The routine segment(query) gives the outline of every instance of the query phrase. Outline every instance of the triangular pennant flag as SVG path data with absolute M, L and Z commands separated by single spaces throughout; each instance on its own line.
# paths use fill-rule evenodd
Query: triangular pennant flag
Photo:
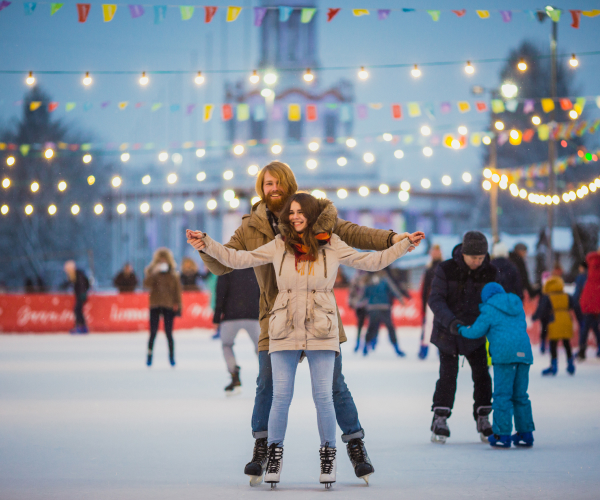
M 392 115 L 393 119 L 398 120 L 402 119 L 402 108 L 400 104 L 392 104 Z
M 596 104 L 599 109 L 600 107 L 600 96 L 597 96 L 596 99 Z
M 318 117 L 317 110 L 317 106 L 313 104 L 310 104 L 306 106 L 306 113 L 307 121 L 310 122 L 317 121 Z
M 214 6 L 206 6 L 204 7 L 205 11 L 205 23 L 210 23 L 212 20 L 218 9 L 218 7 Z
M 384 20 L 388 18 L 391 12 L 391 10 L 389 9 L 378 9 L 377 14 L 378 12 L 378 19 L 380 20 Z
M 553 22 L 559 22 L 561 14 L 562 11 L 559 9 L 555 9 L 551 7 L 547 7 L 546 10 L 547 15 L 551 18 Z
M 529 142 L 533 139 L 535 132 L 535 130 L 533 129 L 527 129 L 523 134 L 523 139 L 525 142 Z
M 264 105 L 260 104 L 254 107 L 253 114 L 253 119 L 258 122 L 261 121 L 265 121 L 266 117 L 266 109 Z
M 283 118 L 283 109 L 281 104 L 277 103 L 276 103 L 272 106 L 271 111 L 271 119 L 274 121 L 281 121 Z
M 32 15 L 37 5 L 36 3 L 30 2 L 26 2 L 28 3 L 24 3 L 24 9 L 25 15 Z
M 56 12 L 62 8 L 64 4 L 62 3 L 51 3 L 51 10 L 50 14 L 51 16 L 55 14 Z
M 30 145 L 28 144 L 24 144 L 20 145 L 19 149 L 22 155 L 23 156 L 27 156 L 28 153 L 30 149 Z
M 0 3 L 0 11 L 7 7 L 12 3 L 6 0 L 2 0 Z
M 566 98 L 560 98 L 559 101 L 560 106 L 562 110 L 568 110 L 572 109 L 573 105 L 570 99 Z
M 504 101 L 500 99 L 492 99 L 491 102 L 492 112 L 496 114 L 501 113 L 505 111 Z
M 223 104 L 222 107 L 222 121 L 228 121 L 232 119 L 233 117 L 233 108 L 231 104 Z
M 486 102 L 482 101 L 477 101 L 475 102 L 476 110 L 479 112 L 484 112 L 488 110 Z
M 81 23 L 85 23 L 89 14 L 91 6 L 91 4 L 76 4 L 77 8 L 78 16 L 78 22 Z
M 180 9 L 181 17 L 183 21 L 191 19 L 193 15 L 195 8 L 192 6 L 180 6 Z
M 446 114 L 450 112 L 452 108 L 450 102 L 442 102 L 440 105 L 440 109 L 441 113 Z
M 510 133 L 509 137 L 509 141 L 511 145 L 520 145 L 522 140 L 522 133 L 520 130 L 514 129 Z
M 84 111 L 90 111 L 88 110 L 92 109 L 92 103 L 90 102 L 85 102 L 83 106 Z
M 261 26 L 264 18 L 267 12 L 267 8 L 265 7 L 254 7 L 254 26 L 259 27 Z
M 227 10 L 226 19 L 227 22 L 232 22 L 236 20 L 242 10 L 242 7 L 234 6 L 228 6 Z
M 546 124 L 541 124 L 537 129 L 538 134 L 538 138 L 542 141 L 544 141 L 548 140 L 550 130 L 548 125 Z
M 485 10 L 476 10 L 477 15 L 482 19 L 485 19 L 490 17 L 490 15 L 489 11 Z
M 154 8 L 154 24 L 159 24 L 163 22 L 165 20 L 167 11 L 167 6 L 165 5 L 155 5 Z
M 432 102 L 427 102 L 423 105 L 423 109 L 427 117 L 432 120 L 435 120 L 435 114 L 434 103 Z
M 586 97 L 578 97 L 574 106 L 575 111 L 580 115 L 583 113 L 583 110 L 585 106 L 586 101 Z
M 507 142 L 509 137 L 509 136 L 508 132 L 500 132 L 498 135 L 498 145 L 501 146 Z
M 146 104 L 143 102 L 138 102 L 135 104 L 135 108 L 138 109 L 144 106 Z
M 377 110 L 381 109 L 383 105 L 380 103 L 369 103 L 368 106 L 372 109 Z
M 553 99 L 549 98 L 542 98 L 541 101 L 542 108 L 545 113 L 549 113 L 551 111 L 555 109 L 555 104 Z
M 582 12 L 581 10 L 570 10 L 570 11 L 572 18 L 572 22 L 571 27 L 576 28 L 574 29 L 579 29 L 580 25 L 580 20 Z
M 477 147 L 481 145 L 481 141 L 482 137 L 481 138 L 481 133 L 472 133 L 470 137 L 470 144 L 473 146 Z
M 152 112 L 156 111 L 162 107 L 162 103 L 153 103 L 152 107 L 151 105 L 151 110 Z
M 205 104 L 204 106 L 203 119 L 204 122 L 207 122 L 211 120 L 214 106 L 211 104 Z
M 48 111 L 51 112 L 55 111 L 58 107 L 59 106 L 59 102 L 50 102 L 48 105 Z
M 310 23 L 316 11 L 316 8 L 302 8 L 301 13 L 301 23 Z
M 285 6 L 280 6 L 279 9 L 279 20 L 280 22 L 284 22 L 288 21 L 293 11 L 293 7 Z
M 367 9 L 353 9 L 352 11 L 354 16 L 358 17 L 361 16 L 365 15 L 369 15 L 369 10 Z
M 458 105 L 459 112 L 464 113 L 469 112 L 470 110 L 470 106 L 469 102 L 465 101 L 460 101 L 456 104 Z
M 524 107 L 523 111 L 526 115 L 527 114 L 534 111 L 535 107 L 535 100 L 531 99 L 526 99 L 524 102 Z
M 433 20 L 434 21 L 438 21 L 440 16 L 440 10 L 427 10 L 427 12 L 431 17 Z
M 506 101 L 506 108 L 509 112 L 513 112 L 514 113 L 517 109 L 519 104 L 517 100 L 513 99 Z
M 188 104 L 186 108 L 186 115 L 191 115 L 196 106 L 195 104 Z
M 144 7 L 141 5 L 128 5 L 131 17 L 135 19 L 136 18 L 141 17 L 144 13 Z
M 102 4 L 103 18 L 104 22 L 110 22 L 113 18 L 115 14 L 117 9 L 117 5 L 115 4 Z
M 414 138 L 415 137 L 411 134 L 407 135 L 405 135 L 403 140 L 405 144 L 411 144 L 413 142 Z
M 300 121 L 301 119 L 301 106 L 298 104 L 289 104 L 288 107 L 288 120 L 291 121 Z
M 466 13 L 466 9 L 462 9 L 460 10 L 453 10 L 451 11 L 459 17 L 463 17 Z
M 417 117 L 421 115 L 421 110 L 418 102 L 409 102 L 408 105 L 408 113 L 410 117 Z
M 67 112 L 68 112 L 76 108 L 76 103 L 74 102 L 67 102 L 65 108 Z
M 454 136 L 451 134 L 445 134 L 442 139 L 442 143 L 445 147 L 450 148 L 452 147 L 452 141 L 454 140 Z
M 42 102 L 40 101 L 31 101 L 30 104 L 29 109 L 30 107 L 30 111 L 34 111 L 38 109 L 41 106 Z
M 512 11 L 508 10 L 500 10 L 500 13 L 504 22 L 507 23 L 511 21 L 512 17 Z
M 237 121 L 246 121 L 249 119 L 250 115 L 250 110 L 249 105 L 245 103 L 242 103 L 237 105 L 236 112 Z
M 103 109 L 109 106 L 110 105 L 110 101 L 105 101 L 101 103 L 101 108 Z
M 174 104 L 170 105 L 170 111 L 172 112 L 176 112 L 180 110 L 180 105 L 178 104 Z
M 582 14 L 587 17 L 595 17 L 599 15 L 600 15 L 600 10 L 598 9 L 593 9 L 595 10 L 583 11 L 582 10 Z
M 331 22 L 334 17 L 340 12 L 341 8 L 328 8 L 327 13 L 327 22 Z
M 367 119 L 368 115 L 368 109 L 366 105 L 362 104 L 358 104 L 357 107 L 357 115 L 359 120 Z
M 118 108 L 122 110 L 124 110 L 128 105 L 128 101 L 123 101 L 125 102 L 119 102 L 118 104 Z

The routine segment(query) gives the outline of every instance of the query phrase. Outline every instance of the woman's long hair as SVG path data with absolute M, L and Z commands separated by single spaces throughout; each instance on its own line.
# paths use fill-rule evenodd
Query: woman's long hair
M 154 252 L 152 261 L 149 266 L 147 266 L 145 270 L 146 274 L 154 266 L 161 261 L 165 261 L 169 264 L 171 273 L 176 275 L 177 274 L 176 270 L 177 266 L 171 250 L 165 247 L 160 247 Z
M 321 208 L 317 199 L 308 193 L 296 193 L 289 198 L 281 212 L 280 221 L 285 227 L 287 234 L 285 241 L 286 249 L 293 254 L 296 252 L 294 245 L 299 244 L 305 245 L 308 249 L 307 254 L 310 260 L 314 261 L 317 257 L 319 249 L 319 242 L 316 238 L 313 229 L 315 223 L 321 213 Z M 307 227 L 303 232 L 301 237 L 296 231 L 290 221 L 290 212 L 291 204 L 295 201 L 300 205 L 304 216 L 307 220 Z

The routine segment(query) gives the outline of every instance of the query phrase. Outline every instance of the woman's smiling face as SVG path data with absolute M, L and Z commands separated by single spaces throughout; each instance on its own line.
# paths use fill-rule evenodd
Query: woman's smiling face
M 301 205 L 297 201 L 292 201 L 290 208 L 289 219 L 290 223 L 297 233 L 302 233 L 306 229 L 307 225 L 307 220 L 303 213 Z

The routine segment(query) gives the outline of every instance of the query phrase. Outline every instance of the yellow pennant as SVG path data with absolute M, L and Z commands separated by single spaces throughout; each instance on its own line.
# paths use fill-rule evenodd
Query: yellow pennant
M 489 11 L 485 10 L 476 10 L 476 12 L 480 18 L 484 19 L 489 18 L 490 14 Z
M 124 143 L 120 145 L 119 149 L 122 151 L 124 151 L 128 149 L 129 145 L 128 143 Z
M 548 125 L 547 124 L 543 124 L 539 126 L 537 130 L 538 134 L 538 138 L 542 141 L 544 141 L 548 140 L 550 130 Z
M 30 102 L 30 111 L 34 111 L 36 110 L 41 106 L 42 102 L 40 101 L 34 101 Z
M 480 146 L 481 144 L 481 134 L 479 133 L 472 133 L 470 136 L 470 142 L 472 146 Z
M 119 102 L 118 105 L 119 109 L 123 110 L 127 107 L 128 103 L 128 101 L 124 101 L 126 102 Z
M 595 17 L 599 15 L 600 15 L 600 10 L 596 9 L 588 11 L 582 11 L 582 14 L 587 17 Z
M 452 134 L 445 134 L 443 137 L 443 145 L 448 148 L 451 148 L 452 146 L 452 142 L 454 138 Z
M 469 112 L 470 110 L 470 106 L 469 102 L 465 101 L 460 101 L 459 100 L 458 105 L 459 112 L 464 113 Z
M 420 105 L 416 102 L 408 102 L 408 112 L 410 117 L 417 117 L 421 115 Z
M 300 121 L 301 119 L 301 108 L 299 104 L 289 104 L 288 107 L 288 120 L 291 121 Z
M 353 9 L 352 11 L 354 16 L 359 17 L 359 16 L 368 15 L 370 14 L 368 9 Z
M 211 120 L 214 106 L 211 104 L 205 104 L 204 107 L 203 122 L 207 122 Z
M 228 22 L 232 22 L 236 20 L 240 13 L 242 9 L 242 7 L 233 6 L 229 6 L 227 10 L 226 21 Z
M 382 103 L 369 103 L 368 105 L 371 109 L 378 110 L 382 109 L 383 105 Z
M 555 104 L 553 99 L 549 98 L 542 98 L 541 101 L 542 108 L 545 113 L 549 113 L 551 111 L 555 109 Z
M 104 22 L 110 22 L 113 18 L 115 14 L 117 9 L 117 5 L 115 4 L 102 4 L 102 9 Z

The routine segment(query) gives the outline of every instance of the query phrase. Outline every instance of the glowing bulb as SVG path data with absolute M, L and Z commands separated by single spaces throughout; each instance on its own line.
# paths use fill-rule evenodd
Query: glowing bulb
M 518 64 L 517 63 L 517 68 L 522 72 L 526 71 L 527 67 L 527 65 L 524 58 L 521 58 Z
M 261 96 L 265 98 L 269 98 L 273 93 L 274 92 L 270 89 L 266 88 L 262 90 L 261 91 Z
M 433 152 L 433 151 L 431 147 L 424 147 L 423 150 L 422 149 L 424 155 L 428 157 L 432 156 Z
M 158 157 L 159 161 L 163 162 L 167 161 L 169 156 L 167 152 L 165 151 L 163 151 L 159 153 Z
M 121 203 L 117 205 L 117 212 L 120 214 L 122 214 L 126 212 L 126 205 L 123 203 Z
M 392 134 L 388 133 L 384 133 L 382 137 L 384 141 L 389 142 L 390 140 L 391 142 L 393 138 Z
M 499 121 L 496 121 L 494 125 L 496 129 L 500 131 L 504 129 L 504 123 L 502 121 L 498 120 Z
M 421 70 L 419 69 L 417 64 L 416 63 L 411 71 L 411 75 L 416 78 L 420 77 L 421 75 Z
M 139 83 L 144 86 L 148 84 L 149 82 L 149 78 L 147 77 L 145 72 L 143 72 L 142 75 L 139 80 Z
M 49 148 L 45 150 L 44 154 L 45 158 L 50 159 L 53 157 L 54 153 L 54 151 L 50 148 Z
M 347 159 L 344 157 L 339 157 L 337 160 L 337 164 L 342 167 L 346 165 L 347 165 Z
M 466 135 L 468 132 L 468 130 L 466 126 L 459 126 L 458 129 L 458 133 L 461 135 Z
M 204 181 L 206 178 L 207 177 L 205 172 L 202 171 L 197 174 L 196 179 L 200 182 Z
M 92 81 L 92 79 L 90 76 L 89 72 L 86 72 L 85 76 L 82 81 L 84 85 L 88 86 L 91 85 Z
M 491 189 L 491 185 L 490 181 L 486 180 L 484 182 L 483 180 L 482 187 L 487 191 L 489 191 Z
M 31 215 L 33 213 L 33 209 L 34 210 L 32 205 L 28 205 L 25 207 L 25 211 L 26 215 Z
M 473 66 L 472 66 L 470 61 L 467 61 L 466 65 L 464 69 L 467 74 L 473 74 L 474 72 L 475 71 Z
M 253 70 L 252 74 L 249 78 L 250 82 L 253 84 L 255 84 L 259 82 L 260 80 L 260 78 L 257 72 L 257 70 Z
M 251 205 L 253 206 L 263 200 L 258 196 L 253 196 L 251 200 Z
M 431 134 L 431 130 L 429 126 L 425 125 L 421 127 L 420 131 L 423 136 L 428 136 Z
M 213 210 L 217 208 L 217 201 L 214 199 L 210 199 L 207 203 L 207 208 L 212 211 Z
M 194 80 L 194 82 L 198 85 L 204 84 L 205 78 L 202 74 L 199 70 Z
M 400 186 L 401 190 L 406 191 L 410 191 L 411 187 L 410 183 L 407 181 L 402 181 L 400 184 Z
M 492 172 L 489 168 L 485 168 L 483 172 L 483 176 L 487 179 L 491 178 L 492 176 Z
M 562 198 L 564 202 L 568 203 L 570 200 L 569 194 L 567 193 L 563 193 Z
M 308 144 L 308 148 L 309 150 L 314 152 L 318 150 L 319 149 L 319 145 L 317 142 L 313 141 Z
M 431 182 L 429 179 L 425 178 L 424 177 L 421 181 L 421 187 L 423 187 L 425 189 L 429 189 L 431 186 Z
M 224 190 L 223 196 L 224 200 L 229 202 L 230 201 L 236 197 L 234 190 L 229 189 L 225 191 Z
M 31 71 L 30 71 L 28 75 L 28 76 L 25 81 L 26 81 L 27 85 L 31 85 L 30 86 L 34 85 L 34 84 L 36 80 Z
M 451 147 L 454 149 L 460 149 L 461 145 L 460 141 L 457 139 L 453 139 L 451 142 Z
M 9 156 L 6 161 L 7 165 L 10 166 L 14 165 L 15 161 L 15 158 L 13 156 Z
M 527 196 L 527 191 L 525 189 L 521 189 L 519 192 L 519 197 L 523 199 L 525 199 Z
M 311 72 L 310 68 L 308 68 L 303 76 L 303 78 L 306 82 L 310 82 L 313 81 L 314 77 L 314 76 Z
M 56 205 L 52 204 L 48 207 L 48 211 L 49 215 L 53 215 L 57 212 L 57 208 Z
M 92 157 L 91 154 L 85 154 L 82 159 L 85 164 L 90 163 L 92 161 Z
M 444 175 L 442 178 L 442 183 L 446 186 L 450 186 L 452 182 L 451 177 L 447 175 Z
M 569 111 L 569 117 L 574 120 L 578 118 L 579 115 L 578 114 L 576 110 L 573 109 Z
M 484 136 L 482 140 L 482 142 L 486 145 L 492 144 L 491 143 L 491 138 L 488 136 Z
M 510 131 L 510 137 L 515 140 L 519 138 L 519 132 L 516 130 L 514 129 Z
M 500 176 L 496 173 L 495 172 L 492 176 L 492 181 L 495 181 L 493 182 L 498 183 L 500 180 Z
M 229 170 L 225 170 L 227 171 L 223 172 L 223 178 L 226 180 L 231 180 L 234 176 L 234 175 L 233 171 Z
M 60 181 L 57 186 L 60 192 L 65 191 L 67 187 L 67 183 L 64 181 Z
M 355 147 L 357 143 L 355 139 L 351 138 L 348 138 L 346 141 L 346 146 L 350 148 L 351 148 Z
M 540 125 L 541 121 L 540 117 L 536 115 L 534 115 L 531 120 L 534 125 Z
M 172 203 L 168 201 L 165 201 L 162 206 L 162 210 L 166 213 L 170 212 L 172 209 Z
M 173 184 L 177 182 L 177 175 L 174 173 L 170 173 L 167 177 L 167 181 L 169 184 Z
M 388 194 L 390 190 L 389 186 L 386 184 L 381 184 L 379 187 L 379 192 L 382 194 Z
M 254 165 L 250 165 L 247 170 L 248 174 L 252 176 L 256 176 L 258 174 L 259 170 L 259 169 L 258 165 L 252 164 Z
M 347 198 L 348 194 L 347 190 L 342 188 L 337 191 L 337 194 L 338 198 L 343 199 Z
M 171 156 L 171 160 L 172 160 L 174 164 L 178 165 L 182 163 L 183 162 L 183 158 L 181 154 L 179 153 L 175 153 Z
M 196 156 L 200 158 L 204 156 L 205 156 L 205 149 L 200 148 L 196 150 Z
M 2 182 L 2 187 L 6 189 L 9 187 L 10 187 L 11 182 L 9 178 L 4 178 Z
M 511 83 L 504 83 L 506 84 L 501 85 L 501 92 L 503 96 L 509 99 L 513 98 L 516 96 L 518 92 L 518 88 L 515 84 Z
M 406 202 L 409 200 L 410 196 L 408 192 L 406 191 L 400 191 L 398 195 L 400 201 L 405 202 Z
M 150 175 L 146 175 L 142 177 L 141 182 L 145 185 L 149 184 L 151 181 L 151 177 Z
M 39 183 L 37 182 L 33 182 L 30 187 L 31 191 L 33 192 L 37 192 L 39 189 Z
M 399 149 L 394 152 L 394 154 L 395 158 L 400 159 L 404 157 L 404 152 L 401 150 Z
M 306 163 L 307 168 L 311 169 L 311 170 L 316 168 L 318 164 L 316 160 L 312 159 L 308 159 Z
M 144 201 L 140 206 L 140 212 L 142 212 L 144 214 L 148 212 L 149 209 L 150 211 L 150 204 L 146 201 Z
M 369 152 L 368 152 L 363 155 L 363 159 L 366 163 L 370 163 L 374 162 L 375 158 L 373 154 Z
M 233 198 L 229 203 L 231 208 L 238 208 L 240 204 L 240 200 L 236 198 Z
M 100 215 L 103 211 L 103 206 L 100 204 L 96 204 L 94 207 L 94 212 L 98 215 Z
M 116 188 L 120 186 L 122 182 L 121 178 L 118 176 L 116 176 L 112 178 L 111 182 L 112 186 Z
M 318 199 L 322 199 L 326 198 L 326 192 L 322 191 L 317 189 L 318 190 L 313 190 L 311 193 L 311 195 Z
M 76 204 L 73 204 L 71 208 L 71 212 L 73 215 L 77 215 L 80 211 L 80 207 Z
M 0 212 L 3 214 L 1 215 L 5 215 L 9 212 L 9 208 L 8 205 L 2 205 Z
M 572 54 L 572 56 L 569 62 L 569 63 L 573 68 L 577 67 L 579 63 L 578 64 L 578 59 L 577 59 L 575 54 Z
M 264 82 L 269 85 L 275 84 L 277 81 L 277 75 L 274 73 L 266 73 L 264 77 Z
M 282 146 L 276 144 L 271 147 L 271 152 L 274 154 L 280 154 L 282 151 Z
M 238 155 L 238 156 L 243 154 L 245 149 L 243 145 L 239 144 L 235 146 L 234 146 L 233 150 L 234 154 Z
M 558 205 L 560 201 L 560 198 L 557 196 L 559 195 L 553 195 L 551 199 L 553 204 Z
M 95 177 L 93 175 L 89 175 L 91 176 L 88 176 L 87 181 L 89 185 L 93 185 L 95 182 Z
M 184 207 L 187 212 L 194 210 L 194 203 L 192 200 L 187 200 L 183 205 L 183 209 Z
M 369 188 L 365 186 L 361 186 L 358 190 L 359 195 L 360 195 L 364 197 L 368 196 L 369 192 Z
M 358 77 L 363 80 L 367 79 L 369 77 L 369 73 L 365 70 L 364 66 L 362 67 L 361 67 L 358 73 Z
M 571 200 L 575 200 L 576 196 L 575 192 L 574 191 L 570 191 L 569 194 Z

